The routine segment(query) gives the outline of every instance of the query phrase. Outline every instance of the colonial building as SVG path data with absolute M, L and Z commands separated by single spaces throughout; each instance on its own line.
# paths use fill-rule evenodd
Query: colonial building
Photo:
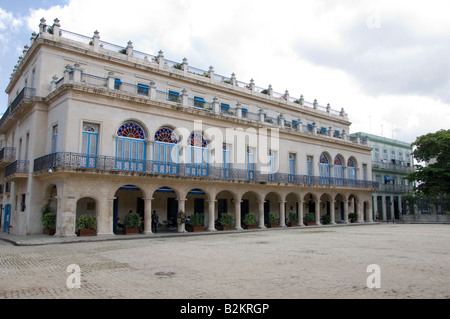
M 372 147 L 372 180 L 379 184 L 379 189 L 373 195 L 373 205 L 374 219 L 385 221 L 390 221 L 394 218 L 401 219 L 403 214 L 407 214 L 407 208 L 405 202 L 401 197 L 413 191 L 413 184 L 407 181 L 405 177 L 414 170 L 412 154 L 412 144 L 362 132 L 351 134 L 351 138 L 367 139 L 369 147 Z
M 97 235 L 113 234 L 116 227 L 116 217 L 123 218 L 129 210 L 137 212 L 144 218 L 144 233 L 151 233 L 150 216 L 155 209 L 161 222 L 165 223 L 177 217 L 177 212 L 204 213 L 205 230 L 216 231 L 216 221 L 225 211 L 234 215 L 234 228 L 241 229 L 244 216 L 249 213 L 255 214 L 260 228 L 265 228 L 270 211 L 279 218 L 279 226 L 284 227 L 290 212 L 296 215 L 302 225 L 306 213 L 311 213 L 318 225 L 326 214 L 331 223 L 348 222 L 348 213 L 356 213 L 358 222 L 372 222 L 372 194 L 378 185 L 372 181 L 371 148 L 365 141 L 349 138 L 350 122 L 343 108 L 339 111 L 289 95 L 288 91 L 282 94 L 256 86 L 253 80 L 248 83 L 239 81 L 234 73 L 229 77 L 216 74 L 213 67 L 203 70 L 190 66 L 186 59 L 178 63 L 166 59 L 161 51 L 155 56 L 135 50 L 130 41 L 126 48 L 102 41 L 97 31 L 89 37 L 62 30 L 57 18 L 51 27 L 42 18 L 38 34 L 33 33 L 30 46 L 26 46 L 15 68 L 6 91 L 9 96 L 9 105 L 0 121 L 1 147 L 0 153 L 1 199 L 4 221 L 11 226 L 11 233 L 21 235 L 42 233 L 41 209 L 49 206 L 57 215 L 56 236 L 74 236 L 77 217 L 84 214 L 95 215 L 97 220 Z

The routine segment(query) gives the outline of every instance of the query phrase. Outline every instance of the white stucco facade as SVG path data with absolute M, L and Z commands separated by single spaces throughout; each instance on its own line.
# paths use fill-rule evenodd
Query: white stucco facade
M 332 223 L 348 222 L 348 213 L 356 212 L 358 222 L 372 222 L 372 193 L 377 185 L 371 181 L 371 148 L 360 139 L 349 139 L 350 122 L 344 110 L 339 111 L 290 97 L 287 91 L 283 94 L 256 87 L 252 79 L 249 84 L 238 81 L 234 74 L 229 78 L 215 75 L 213 67 L 203 72 L 188 65 L 187 60 L 177 64 L 165 59 L 162 52 L 154 56 L 135 51 L 130 42 L 125 49 L 100 41 L 97 31 L 91 39 L 63 31 L 57 19 L 50 30 L 42 19 L 39 34 L 33 34 L 30 46 L 25 48 L 6 90 L 9 95 L 9 107 L 0 121 L 1 146 L 0 157 L 0 172 L 3 185 L 1 195 L 2 211 L 10 210 L 11 233 L 23 235 L 42 232 L 41 208 L 48 205 L 57 215 L 56 236 L 75 236 L 75 220 L 82 214 L 91 214 L 97 217 L 97 235 L 112 234 L 116 228 L 115 219 L 124 217 L 129 210 L 138 211 L 144 220 L 146 233 L 151 232 L 149 217 L 153 210 L 157 210 L 161 221 L 166 221 L 182 210 L 189 216 L 198 211 L 205 214 L 205 230 L 216 231 L 215 222 L 224 211 L 234 215 L 234 228 L 242 228 L 242 217 L 253 212 L 257 217 L 259 227 L 266 227 L 268 212 L 274 212 L 279 219 L 279 226 L 285 226 L 290 212 L 297 215 L 302 226 L 306 213 L 312 212 L 318 225 L 326 214 Z

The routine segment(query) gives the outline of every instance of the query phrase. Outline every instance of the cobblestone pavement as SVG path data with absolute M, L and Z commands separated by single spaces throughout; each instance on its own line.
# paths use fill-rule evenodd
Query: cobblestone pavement
M 252 299 L 365 298 L 450 298 L 450 225 L 428 225 L 383 224 L 346 227 L 290 228 L 252 232 L 222 232 L 207 236 L 159 237 L 134 240 L 120 240 L 29 246 L 16 246 L 0 239 L 0 298 L 30 299 L 35 298 L 126 299 L 130 298 L 145 299 L 181 298 L 196 299 Z M 367 288 L 367 278 L 372 274 L 366 270 L 372 263 L 380 266 L 380 288 Z M 67 271 L 67 267 L 73 264 L 80 266 L 81 288 L 68 288 L 67 280 L 73 273 Z

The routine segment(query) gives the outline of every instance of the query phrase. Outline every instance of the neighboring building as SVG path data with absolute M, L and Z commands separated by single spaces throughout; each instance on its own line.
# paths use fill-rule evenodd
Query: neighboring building
M 412 144 L 362 132 L 351 134 L 351 138 L 357 138 L 368 141 L 368 145 L 372 148 L 372 180 L 379 184 L 379 190 L 373 194 L 374 219 L 385 221 L 391 221 L 394 215 L 394 219 L 401 219 L 403 214 L 407 214 L 407 208 L 405 202 L 401 197 L 413 191 L 413 184 L 407 181 L 405 177 L 414 170 L 414 166 L 412 154 Z
M 186 59 L 180 64 L 165 59 L 161 51 L 155 56 L 134 50 L 131 42 L 124 48 L 100 40 L 98 31 L 91 38 L 61 30 L 58 19 L 50 28 L 42 18 L 39 34 L 33 34 L 30 47 L 26 46 L 6 90 L 9 95 L 9 106 L 0 121 L 1 147 L 0 151 L 1 201 L 5 221 L 11 225 L 13 234 L 24 235 L 42 232 L 41 209 L 49 206 L 57 215 L 56 236 L 74 236 L 76 219 L 83 214 L 95 215 L 97 219 L 97 235 L 113 234 L 116 228 L 116 217 L 123 219 L 129 210 L 139 212 L 144 220 L 144 233 L 151 233 L 150 214 L 155 209 L 162 223 L 177 218 L 177 212 L 204 213 L 206 230 L 216 230 L 215 222 L 223 212 L 234 214 L 235 229 L 241 229 L 244 216 L 253 212 L 257 217 L 259 227 L 264 228 L 270 211 L 278 215 L 282 228 L 290 212 L 296 214 L 301 223 L 306 214 L 312 212 L 318 225 L 323 215 L 329 215 L 331 223 L 348 222 L 348 213 L 357 213 L 359 222 L 372 222 L 372 194 L 378 185 L 371 181 L 371 148 L 364 143 L 351 140 L 348 135 L 351 123 L 343 110 L 338 111 L 299 99 L 258 87 L 252 81 L 245 83 L 238 81 L 234 74 L 229 78 L 215 74 L 213 67 L 206 71 L 189 66 Z

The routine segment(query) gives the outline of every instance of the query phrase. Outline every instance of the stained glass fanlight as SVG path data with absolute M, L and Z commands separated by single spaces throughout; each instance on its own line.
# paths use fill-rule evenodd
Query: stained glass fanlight
M 156 142 L 169 143 L 176 144 L 178 143 L 178 139 L 176 134 L 171 128 L 167 127 L 164 127 L 160 129 L 155 133 L 155 140 Z
M 343 162 L 340 156 L 336 156 L 334 161 L 334 165 L 342 166 L 343 164 Z
M 353 168 L 355 167 L 355 163 L 353 159 L 354 158 L 349 158 L 347 163 L 347 167 L 351 167 Z
M 144 131 L 140 125 L 134 122 L 130 121 L 128 121 L 121 125 L 121 126 L 118 130 L 117 135 L 120 137 L 132 138 L 137 139 L 145 139 L 145 136 Z
M 198 133 L 192 133 L 189 138 L 188 141 L 188 145 L 190 146 L 206 148 L 207 146 L 207 142 L 204 138 L 202 134 Z
M 83 128 L 83 132 L 97 133 L 98 131 L 98 125 L 92 124 L 85 124 Z
M 324 153 L 323 152 L 320 156 L 320 163 L 323 164 L 329 164 L 329 160 L 326 154 Z

